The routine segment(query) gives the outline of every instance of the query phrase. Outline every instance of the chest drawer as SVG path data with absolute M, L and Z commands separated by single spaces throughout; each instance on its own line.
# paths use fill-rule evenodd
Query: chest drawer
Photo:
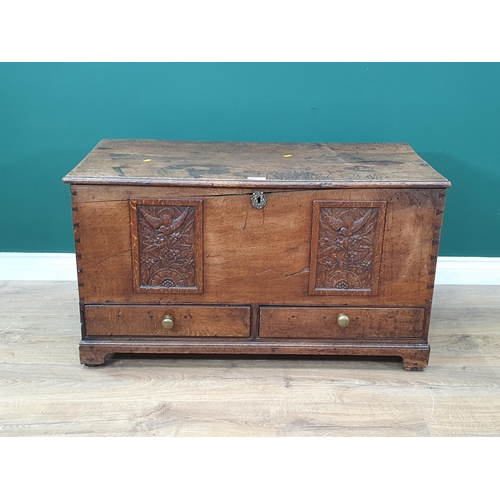
M 424 328 L 425 308 L 373 308 L 331 307 L 260 307 L 260 328 L 259 337 L 264 338 L 290 338 L 347 340 L 358 339 L 401 339 L 422 338 L 424 334 Z
M 250 306 L 206 306 L 156 305 L 86 305 L 85 310 L 86 336 L 142 336 L 165 337 L 250 337 Z

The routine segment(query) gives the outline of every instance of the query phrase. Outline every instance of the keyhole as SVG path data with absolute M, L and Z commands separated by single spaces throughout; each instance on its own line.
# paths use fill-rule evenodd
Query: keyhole
M 262 192 L 257 191 L 253 193 L 251 198 L 251 202 L 254 208 L 261 209 L 263 209 L 266 204 L 267 204 L 267 200 L 265 194 Z

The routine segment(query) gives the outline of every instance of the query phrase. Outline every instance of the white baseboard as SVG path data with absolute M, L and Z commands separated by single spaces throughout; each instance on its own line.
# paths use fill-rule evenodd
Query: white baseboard
M 12 253 L 0 253 L 0 280 L 16 280 L 39 281 L 77 281 L 76 261 L 76 257 L 74 253 Z
M 58 281 L 77 281 L 75 254 L 69 253 L 0 253 L 0 280 Z M 491 258 L 481 257 L 438 257 L 436 276 L 436 284 L 473 285 L 500 285 L 500 257 Z
M 435 283 L 439 285 L 446 284 L 469 285 L 500 285 L 500 257 L 438 257 Z

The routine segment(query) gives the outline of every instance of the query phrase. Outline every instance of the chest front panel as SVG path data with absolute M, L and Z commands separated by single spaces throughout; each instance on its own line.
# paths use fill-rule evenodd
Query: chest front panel
M 106 191 L 110 201 L 75 201 L 75 214 L 79 232 L 80 276 L 85 283 L 82 292 L 87 302 L 139 303 L 143 302 L 289 304 L 327 305 L 332 304 L 401 306 L 410 305 L 426 305 L 431 296 L 436 252 L 436 233 L 439 229 L 444 200 L 444 190 L 298 190 L 266 192 L 267 203 L 264 209 L 253 208 L 250 193 L 192 196 L 181 197 L 177 189 L 171 196 L 168 189 L 142 188 L 139 198 L 130 198 L 128 193 L 119 187 L 92 187 L 93 192 Z M 80 191 L 89 187 L 73 187 L 76 199 L 85 197 Z

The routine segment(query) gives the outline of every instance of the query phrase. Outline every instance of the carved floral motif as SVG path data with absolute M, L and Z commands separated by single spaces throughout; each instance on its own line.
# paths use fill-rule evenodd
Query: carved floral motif
M 342 290 L 371 289 L 373 284 L 374 264 L 377 224 L 379 212 L 379 208 L 366 208 L 324 207 L 320 209 L 318 250 L 316 280 L 316 288 L 323 289 L 337 289 Z
M 183 288 L 196 287 L 195 230 L 195 206 L 171 206 L 137 205 L 140 278 L 140 286 L 172 288 Z

